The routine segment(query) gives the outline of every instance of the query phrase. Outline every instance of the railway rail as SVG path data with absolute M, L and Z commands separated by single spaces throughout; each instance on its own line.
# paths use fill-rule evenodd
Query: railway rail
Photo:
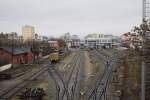
M 74 100 L 75 98 L 75 94 L 77 87 L 78 83 L 79 85 L 78 77 L 79 79 L 80 69 L 82 66 L 83 60 L 82 56 L 83 57 L 82 53 L 80 53 L 79 56 L 79 58 L 78 58 L 76 63 L 74 72 L 72 72 L 71 76 L 70 81 L 67 82 L 69 83 L 73 82 L 73 84 L 68 84 L 69 89 L 68 87 L 69 90 L 68 90 L 70 94 L 70 98 L 71 96 L 70 100 Z
M 67 92 L 70 93 L 70 91 L 68 90 L 70 81 L 74 71 L 75 71 L 76 66 L 79 56 L 79 54 L 77 54 L 73 59 L 70 64 L 71 67 L 72 65 L 72 69 L 71 70 L 68 78 L 66 77 L 67 78 L 65 83 L 66 87 L 66 91 L 69 91 Z M 62 95 L 62 100 L 66 99 L 65 95 L 65 91 Z M 66 100 L 71 100 L 71 95 L 69 94 L 69 98 L 69 99 Z M 65 77 L 64 76 L 64 78 L 65 78 Z
M 32 72 L 30 76 L 29 74 L 26 78 L 25 76 L 24 79 L 20 82 L 18 82 L 18 83 L 3 91 L 2 92 L 1 94 L 0 92 L 0 100 L 8 100 L 13 96 L 19 91 L 29 84 L 30 82 L 38 77 L 43 74 L 48 70 L 48 65 L 45 65 L 45 66 L 41 68 L 37 71 L 33 73 Z
M 77 87 L 78 81 L 79 72 L 81 65 L 82 60 L 81 57 L 82 56 L 80 52 L 79 54 L 76 55 L 72 60 L 70 64 L 71 68 L 72 67 L 69 74 L 69 77 L 65 77 L 63 78 L 60 74 L 54 67 L 50 67 L 49 72 L 50 75 L 54 81 L 56 85 L 57 95 L 56 100 L 74 100 L 75 92 Z M 64 78 L 68 78 L 66 80 L 66 82 Z
M 50 73 L 56 85 L 57 95 L 56 99 L 59 100 L 75 100 L 78 98 L 74 98 L 79 94 L 75 94 L 80 92 L 76 90 L 78 89 L 77 88 L 79 83 L 78 79 L 79 80 L 80 69 L 81 68 L 83 59 L 82 57 L 82 53 L 78 53 L 80 54 L 78 55 L 71 61 L 71 65 L 70 66 L 72 67 L 71 72 L 67 78 L 67 80 L 63 79 L 63 78 L 60 74 L 54 67 L 50 69 Z M 104 100 L 107 100 L 106 91 L 107 91 L 107 87 L 108 83 L 113 71 L 113 67 L 112 66 L 116 61 L 116 56 L 111 57 L 111 58 L 106 55 L 106 54 L 96 51 L 94 51 L 95 55 L 100 59 L 104 59 L 103 60 L 105 64 L 105 69 L 103 74 L 101 75 L 103 76 L 98 76 L 98 80 L 96 84 L 97 85 L 93 87 L 89 93 L 87 93 L 84 99 L 87 100 L 102 100 L 102 95 L 104 98 Z
M 24 80 L 2 92 L 1 94 L 0 92 L 0 100 L 8 100 L 9 98 L 13 96 L 19 91 L 27 86 L 30 82 L 38 77 L 47 71 L 52 79 L 54 81 L 57 94 L 56 96 L 56 100 L 75 100 L 78 98 L 80 91 L 79 86 L 81 81 L 80 80 L 82 64 L 83 64 L 83 54 L 82 52 L 78 52 L 78 54 L 74 57 L 70 63 L 70 66 L 68 75 L 65 77 L 62 76 L 55 67 L 56 66 L 51 64 L 46 65 L 42 68 L 36 72 L 33 73 L 24 78 Z M 105 65 L 105 68 L 103 73 L 97 77 L 97 81 L 95 86 L 89 90 L 91 91 L 86 93 L 84 94 L 86 95 L 84 99 L 87 100 L 107 100 L 106 92 L 108 83 L 113 71 L 113 67 L 112 67 L 116 61 L 116 56 L 111 57 L 111 59 L 105 54 L 98 51 L 92 51 L 97 58 L 102 60 L 102 58 Z
M 54 67 L 50 67 L 48 71 L 50 75 L 54 81 L 56 86 L 55 89 L 56 87 L 57 93 L 56 100 L 61 100 L 63 92 L 64 93 L 68 94 L 67 95 L 67 99 L 69 100 L 69 94 L 67 90 L 65 82 L 62 77 L 59 73 Z
M 106 92 L 108 83 L 113 71 L 113 67 L 112 67 L 115 62 L 116 62 L 116 58 L 117 58 L 115 53 L 114 56 L 109 59 L 108 58 L 106 54 L 105 56 L 103 53 L 96 51 L 95 50 L 96 55 L 100 57 L 98 58 L 104 58 L 104 57 L 108 59 L 107 60 L 105 59 L 105 67 L 104 71 L 101 76 L 99 76 L 97 80 L 98 80 L 96 86 L 92 88 L 86 99 L 87 100 L 107 100 Z

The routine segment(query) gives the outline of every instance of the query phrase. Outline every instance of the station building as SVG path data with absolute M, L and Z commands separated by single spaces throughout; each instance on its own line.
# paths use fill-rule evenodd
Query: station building
M 103 46 L 109 47 L 108 48 L 112 46 L 113 35 L 109 34 L 100 34 L 94 33 L 92 34 L 88 34 L 84 39 L 85 43 L 84 44 L 85 47 L 90 48 L 101 48 Z

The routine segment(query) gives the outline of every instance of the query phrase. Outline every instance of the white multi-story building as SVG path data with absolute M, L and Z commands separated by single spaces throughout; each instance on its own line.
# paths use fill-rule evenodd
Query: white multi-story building
M 80 38 L 76 35 L 72 35 L 71 39 L 72 41 L 71 42 L 71 46 L 75 48 L 80 47 Z
M 99 48 L 103 46 L 111 47 L 112 43 L 113 35 L 109 34 L 101 34 L 93 33 L 95 34 L 90 34 L 85 37 L 85 44 L 83 44 L 87 47 L 92 48 Z
M 66 33 L 65 35 L 61 37 L 61 38 L 65 40 L 66 43 L 68 48 L 76 48 L 80 46 L 80 38 L 76 35 L 71 35 L 70 33 Z

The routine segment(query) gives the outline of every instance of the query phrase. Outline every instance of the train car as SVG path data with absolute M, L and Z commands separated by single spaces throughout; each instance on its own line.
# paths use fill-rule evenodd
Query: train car
M 50 54 L 49 55 L 49 60 L 53 63 L 54 62 L 58 62 L 60 60 L 59 53 L 60 52 L 54 52 Z
M 8 65 L 0 66 L 0 80 L 8 80 L 12 78 L 11 75 L 12 74 L 6 73 L 4 73 L 4 71 L 10 69 L 12 66 L 12 64 L 6 64 Z
M 12 66 L 12 64 L 6 64 L 8 65 L 0 66 L 0 72 L 2 72 L 6 70 L 11 68 Z

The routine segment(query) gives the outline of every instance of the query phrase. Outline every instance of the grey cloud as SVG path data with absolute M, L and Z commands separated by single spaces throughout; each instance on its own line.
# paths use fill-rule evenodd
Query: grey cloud
M 22 25 L 26 24 L 33 25 L 36 27 L 36 32 L 45 35 L 54 35 L 56 32 L 59 36 L 60 34 L 65 32 L 80 33 L 101 32 L 105 33 L 119 33 L 117 34 L 124 32 L 129 31 L 132 26 L 137 25 L 141 22 L 142 11 L 141 9 L 142 5 L 140 0 L 0 0 L 0 31 L 16 31 L 20 33 L 21 33 L 21 29 Z M 80 34 L 83 36 L 86 34 Z

